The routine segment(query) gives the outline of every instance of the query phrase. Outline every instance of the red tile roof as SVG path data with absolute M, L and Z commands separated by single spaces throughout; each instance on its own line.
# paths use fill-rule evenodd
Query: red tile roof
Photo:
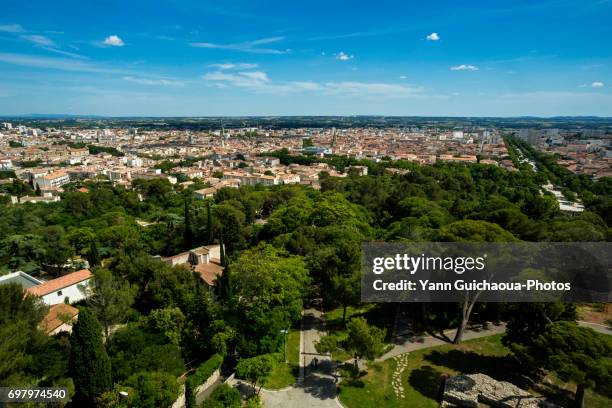
M 93 275 L 88 269 L 84 269 L 60 277 L 52 280 L 47 281 L 39 285 L 28 288 L 27 292 L 35 296 L 43 296 L 53 292 L 55 292 L 66 287 L 76 284 L 91 278 Z
M 214 286 L 216 282 L 217 278 L 223 274 L 224 269 L 219 262 L 215 259 L 206 264 L 198 264 L 194 269 L 206 283 L 206 284 L 210 286 Z
M 78 309 L 72 306 L 63 303 L 59 303 L 50 307 L 47 314 L 39 324 L 39 328 L 46 333 L 50 333 L 51 332 L 63 324 L 64 324 L 64 318 L 74 319 L 78 315 L 79 311 Z

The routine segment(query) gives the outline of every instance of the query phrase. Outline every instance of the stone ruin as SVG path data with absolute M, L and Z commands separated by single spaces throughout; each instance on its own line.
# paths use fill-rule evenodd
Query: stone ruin
M 510 383 L 496 380 L 484 374 L 464 374 L 448 378 L 445 383 L 443 398 L 440 407 L 447 408 L 455 407 L 468 408 L 490 407 L 501 408 L 563 408 L 540 398 L 535 397 L 526 391 Z

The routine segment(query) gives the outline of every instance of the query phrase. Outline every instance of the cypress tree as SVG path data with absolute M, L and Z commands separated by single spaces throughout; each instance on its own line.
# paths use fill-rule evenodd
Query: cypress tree
M 92 239 L 90 242 L 90 246 L 88 251 L 86 257 L 88 261 L 90 268 L 96 266 L 100 264 L 100 258 L 95 240 Z
M 187 198 L 184 202 L 184 244 L 189 248 L 193 247 L 194 241 L 194 236 L 192 226 L 190 210 Z
M 74 406 L 95 406 L 95 401 L 98 396 L 112 388 L 111 363 L 103 344 L 102 333 L 102 327 L 93 314 L 88 309 L 84 309 L 79 312 L 78 320 L 74 326 L 70 339 L 71 348 L 70 359 L 70 371 L 75 387 L 75 395 L 73 399 Z
M 220 247 L 221 265 L 225 268 L 219 280 L 219 295 L 222 299 L 226 300 L 230 299 L 232 295 L 231 284 L 231 274 L 229 265 L 229 261 L 225 252 L 224 244 L 221 240 Z
M 208 239 L 208 243 L 209 245 L 213 243 L 213 238 L 212 221 L 212 217 L 210 205 L 210 201 L 207 200 L 207 225 Z

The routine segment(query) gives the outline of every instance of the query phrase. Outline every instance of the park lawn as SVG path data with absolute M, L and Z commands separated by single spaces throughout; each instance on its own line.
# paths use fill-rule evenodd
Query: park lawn
M 282 362 L 277 365 L 271 373 L 265 383 L 264 388 L 272 390 L 278 390 L 290 386 L 296 382 L 299 374 L 299 363 L 300 329 L 290 329 L 287 340 L 287 357 L 288 363 Z
M 459 345 L 448 344 L 415 351 L 408 354 L 407 365 L 401 376 L 404 389 L 405 399 L 397 399 L 391 384 L 396 364 L 395 358 L 376 363 L 370 363 L 367 374 L 356 380 L 343 379 L 339 387 L 339 399 L 346 408 L 359 408 L 363 407 L 392 408 L 406 407 L 417 408 L 435 408 L 440 376 L 444 374 L 455 375 L 461 373 L 483 373 L 499 380 L 513 382 L 521 387 L 521 381 L 512 362 L 507 356 L 509 351 L 501 342 L 502 334 L 466 341 Z M 611 400 L 587 390 L 585 406 L 596 408 L 611 407 Z M 565 384 L 571 392 L 565 393 L 566 404 L 576 388 L 571 384 Z

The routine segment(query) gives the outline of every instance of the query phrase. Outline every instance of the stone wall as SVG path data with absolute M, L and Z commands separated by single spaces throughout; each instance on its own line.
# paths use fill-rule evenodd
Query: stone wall
M 558 406 L 535 396 L 510 383 L 496 380 L 484 374 L 471 374 L 467 375 L 460 375 L 447 379 L 445 385 L 443 400 L 441 407 L 460 407 L 477 408 L 483 404 L 497 408 L 562 408 Z
M 196 396 L 205 391 L 215 383 L 219 380 L 221 374 L 219 368 L 213 372 L 213 373 L 206 381 L 195 389 L 195 394 Z M 181 387 L 181 392 L 178 398 L 173 404 L 170 408 L 183 408 L 186 406 L 185 395 L 185 387 L 183 384 Z

